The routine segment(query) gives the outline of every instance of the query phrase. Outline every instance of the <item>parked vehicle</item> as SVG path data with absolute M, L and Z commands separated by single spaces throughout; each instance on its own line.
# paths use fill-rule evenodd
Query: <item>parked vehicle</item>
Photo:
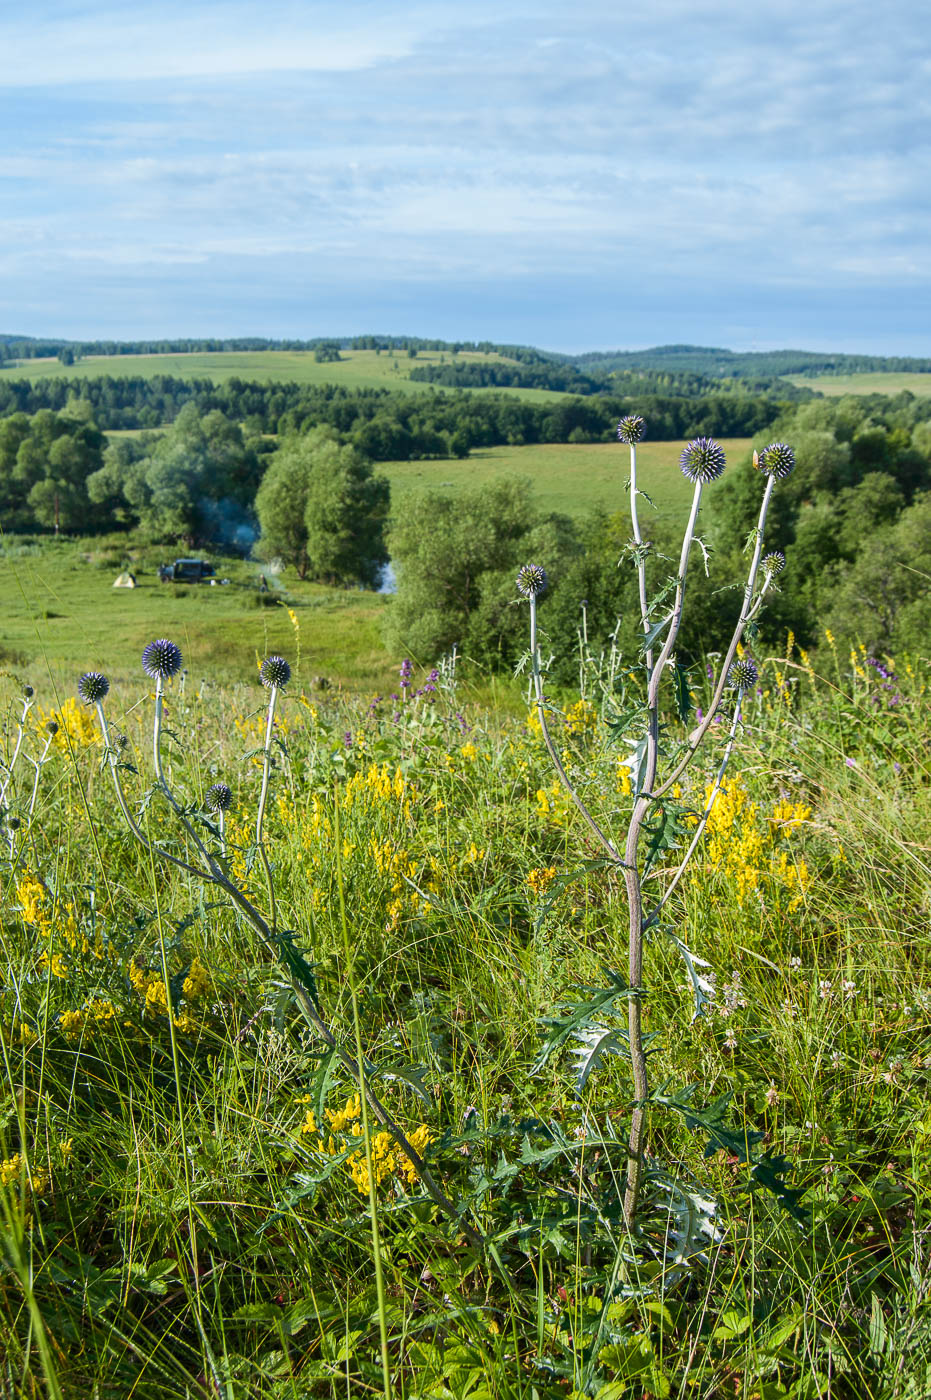
M 159 579 L 163 582 L 171 581 L 178 582 L 199 582 L 211 579 L 215 576 L 215 570 L 213 565 L 206 561 L 197 559 L 186 558 L 175 560 L 173 564 L 162 564 L 159 568 Z

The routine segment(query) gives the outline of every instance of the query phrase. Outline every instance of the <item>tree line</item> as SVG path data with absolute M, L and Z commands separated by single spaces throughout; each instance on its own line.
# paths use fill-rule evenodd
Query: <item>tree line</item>
M 335 385 L 261 384 L 233 378 L 222 384 L 160 376 L 104 376 L 85 379 L 51 377 L 35 381 L 0 378 L 0 417 L 49 410 L 58 414 L 74 403 L 88 404 L 94 423 L 103 431 L 153 429 L 172 423 L 187 404 L 203 416 L 215 411 L 241 424 L 249 435 L 287 435 L 311 425 L 328 425 L 351 439 L 365 456 L 380 461 L 466 456 L 472 448 L 520 444 L 612 441 L 619 416 L 634 409 L 650 416 L 652 437 L 664 440 L 700 435 L 750 436 L 775 420 L 784 410 L 789 398 L 719 391 L 690 395 L 645 393 L 642 383 L 628 393 L 576 396 L 547 403 L 531 403 L 504 395 L 437 392 L 415 396 L 386 389 L 350 389 Z

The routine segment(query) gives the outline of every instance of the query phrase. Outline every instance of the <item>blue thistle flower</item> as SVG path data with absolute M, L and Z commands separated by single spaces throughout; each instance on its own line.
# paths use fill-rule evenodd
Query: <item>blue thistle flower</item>
M 291 677 L 291 668 L 289 664 L 282 656 L 273 655 L 265 658 L 261 664 L 260 671 L 260 681 L 267 688 L 281 688 L 287 685 Z
M 636 444 L 643 438 L 646 425 L 642 416 L 635 414 L 630 414 L 620 419 L 617 428 L 618 437 L 621 442 L 629 444 Z
M 91 671 L 81 675 L 77 683 L 77 692 L 79 697 L 85 704 L 92 705 L 99 703 L 106 697 L 110 689 L 108 678 L 100 672 Z
M 687 479 L 693 482 L 706 484 L 718 478 L 723 473 L 726 463 L 725 453 L 719 443 L 712 439 L 698 436 L 687 444 L 680 456 L 680 468 Z
M 142 668 L 151 679 L 167 680 L 179 672 L 182 665 L 182 653 L 175 643 L 166 639 L 160 639 L 147 644 L 142 655 Z
M 784 554 L 780 551 L 775 551 L 765 556 L 764 556 L 761 562 L 764 570 L 769 574 L 775 576 L 780 574 L 786 568 L 786 560 Z
M 731 667 L 728 676 L 728 684 L 735 688 L 741 693 L 753 688 L 757 684 L 758 672 L 755 662 L 747 656 L 735 661 Z
M 516 580 L 518 591 L 526 598 L 536 598 L 546 589 L 548 582 L 546 570 L 542 566 L 534 564 L 525 564 L 519 569 Z
M 205 802 L 208 809 L 217 814 L 228 811 L 233 801 L 232 791 L 227 784 L 220 782 L 210 786 L 205 796 Z
M 794 448 L 783 442 L 774 442 L 765 447 L 758 455 L 758 466 L 761 471 L 780 480 L 784 480 L 794 471 L 796 463 Z

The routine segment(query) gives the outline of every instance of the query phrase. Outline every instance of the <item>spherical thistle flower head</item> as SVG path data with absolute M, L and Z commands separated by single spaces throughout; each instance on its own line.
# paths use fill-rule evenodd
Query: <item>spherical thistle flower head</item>
M 168 679 L 178 673 L 182 665 L 182 653 L 175 643 L 166 639 L 159 639 L 148 644 L 142 653 L 142 668 L 151 679 Z
M 548 582 L 546 570 L 542 566 L 535 564 L 525 564 L 519 569 L 516 580 L 518 591 L 525 597 L 529 599 L 536 598 L 546 589 Z
M 94 705 L 104 700 L 109 691 L 109 682 L 106 676 L 98 672 L 92 671 L 82 674 L 77 683 L 77 690 L 79 698 L 86 704 Z
M 761 471 L 780 480 L 784 480 L 794 471 L 796 463 L 794 449 L 784 442 L 774 442 L 765 447 L 758 455 L 758 466 Z
M 744 657 L 735 661 L 728 672 L 728 683 L 742 693 L 752 688 L 756 685 L 758 677 L 757 667 L 753 660 L 748 657 Z
M 27 684 L 23 686 L 23 695 L 25 699 L 32 699 L 35 694 L 34 686 Z
M 725 453 L 719 443 L 712 439 L 699 436 L 688 443 L 680 456 L 680 468 L 687 479 L 693 482 L 706 484 L 718 478 L 723 473 L 726 463 Z
M 205 796 L 205 802 L 208 810 L 218 814 L 229 810 L 233 801 L 232 791 L 227 784 L 220 782 L 210 786 Z
M 289 664 L 282 656 L 273 655 L 265 658 L 261 664 L 260 671 L 260 681 L 267 688 L 281 688 L 287 685 L 291 677 L 291 668 Z
M 769 574 L 775 576 L 781 574 L 786 566 L 786 560 L 784 554 L 779 551 L 775 551 L 765 556 L 764 556 L 761 562 L 764 570 Z
M 646 425 L 642 416 L 635 414 L 630 414 L 620 419 L 617 428 L 618 437 L 621 442 L 634 445 L 643 439 Z

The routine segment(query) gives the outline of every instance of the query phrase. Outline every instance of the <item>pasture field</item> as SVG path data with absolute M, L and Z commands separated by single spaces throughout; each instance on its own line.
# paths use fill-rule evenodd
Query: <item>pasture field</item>
M 449 352 L 419 351 L 415 359 L 409 359 L 405 352 L 345 350 L 339 362 L 316 363 L 312 351 L 281 351 L 99 356 L 90 356 L 67 367 L 54 358 L 22 361 L 0 368 L 0 377 L 37 380 L 49 377 L 94 378 L 106 375 L 117 377 L 150 377 L 162 375 L 191 380 L 203 379 L 220 385 L 234 377 L 258 383 L 338 384 L 348 389 L 385 389 L 414 394 L 435 392 L 443 387 L 409 380 L 412 368 L 435 363 L 499 362 L 512 363 L 496 353 L 462 352 L 454 358 Z M 555 401 L 569 396 L 558 392 L 517 388 L 468 390 L 477 393 L 502 393 L 535 402 Z
M 617 443 L 595 444 L 536 444 L 475 449 L 466 460 L 381 462 L 375 469 L 389 477 L 395 507 L 409 491 L 427 489 L 456 491 L 481 485 L 498 476 L 516 474 L 531 478 L 538 502 L 545 508 L 579 518 L 600 507 L 610 512 L 627 509 L 625 487 L 629 474 L 629 449 Z M 638 485 L 653 501 L 661 517 L 687 508 L 693 490 L 677 465 L 684 442 L 645 442 L 638 446 Z M 751 448 L 751 439 L 722 440 L 729 462 L 737 463 Z
M 285 693 L 279 697 L 260 861 L 255 847 L 268 693 L 257 684 L 167 684 L 163 766 L 174 803 L 153 783 L 153 682 L 127 660 L 102 703 L 114 757 L 107 759 L 95 708 L 51 689 L 37 652 L 26 672 L 36 694 L 0 676 L 0 931 L 4 954 L 0 994 L 0 1352 L 5 1393 L 34 1400 L 347 1400 L 925 1400 L 931 1392 L 931 1110 L 931 969 L 926 925 L 931 897 L 931 727 L 927 665 L 887 657 L 882 680 L 866 656 L 825 653 L 823 675 L 789 645 L 782 657 L 764 660 L 707 834 L 647 946 L 642 1002 L 650 1039 L 649 1173 L 634 1231 L 625 1230 L 620 1210 L 633 1091 L 625 1050 L 627 911 L 622 878 L 599 860 L 531 721 L 465 703 L 452 676 L 416 674 L 401 706 Z M 604 826 L 622 834 L 631 805 L 629 771 L 597 704 L 577 697 L 552 719 L 561 760 Z M 685 812 L 701 807 L 727 741 L 712 730 L 711 745 L 682 780 Z M 395 1135 L 363 1112 L 350 1069 L 364 1060 Z M 297 655 L 253 613 L 242 646 Z M 702 958 L 703 1014 L 674 940 Z M 648 888 L 667 887 L 680 853 L 660 850 Z M 150 633 L 185 643 L 172 602 Z M 205 807 L 216 782 L 230 786 L 225 826 Z M 663 752 L 685 737 L 669 702 Z M 245 916 L 249 899 L 272 923 L 266 939 Z M 333 1055 L 301 995 L 346 1055 Z M 197 873 L 210 858 L 226 884 Z M 425 1188 L 428 1172 L 452 1215 Z M 404 1157 L 398 1131 L 423 1155 Z
M 258 591 L 262 565 L 205 554 L 215 562 L 218 578 L 229 577 L 229 586 L 160 584 L 156 571 L 161 558 L 174 558 L 177 551 L 137 550 L 127 539 L 111 541 L 50 542 L 25 547 L 12 541 L 0 556 L 0 589 L 5 602 L 0 648 L 0 665 L 20 670 L 31 657 L 61 683 L 91 666 L 121 676 L 133 667 L 147 640 L 168 630 L 187 651 L 192 684 L 208 674 L 224 684 L 254 677 L 257 651 L 294 650 L 298 634 L 286 608 L 294 611 L 301 640 L 301 682 L 309 686 L 313 676 L 324 675 L 332 684 L 369 694 L 386 687 L 390 665 L 381 640 L 380 621 L 386 598 L 369 592 L 330 589 L 299 581 L 290 569 L 285 583 L 269 575 L 269 605 Z M 138 586 L 132 590 L 111 587 L 125 560 L 135 573 Z
M 796 376 L 785 376 L 787 381 L 799 387 L 806 387 L 830 397 L 849 395 L 886 394 L 891 396 L 906 391 L 918 396 L 931 395 L 931 373 L 886 372 L 873 372 L 846 375 Z

